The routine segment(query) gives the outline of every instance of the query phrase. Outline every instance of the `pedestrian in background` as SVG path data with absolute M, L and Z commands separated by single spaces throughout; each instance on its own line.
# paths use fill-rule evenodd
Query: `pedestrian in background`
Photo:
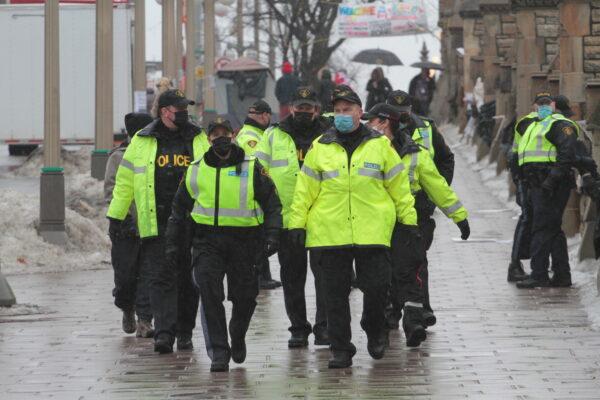
M 276 81 L 275 94 L 278 101 L 280 103 L 279 116 L 280 121 L 284 119 L 289 115 L 291 102 L 295 92 L 300 85 L 300 80 L 294 73 L 293 67 L 289 61 L 284 61 L 282 67 L 283 76 Z
M 378 67 L 372 70 L 371 77 L 367 84 L 366 89 L 368 93 L 366 105 L 366 109 L 369 110 L 375 105 L 379 103 L 385 102 L 387 98 L 389 93 L 393 90 L 391 85 L 385 76 L 381 67 Z
M 429 107 L 433 97 L 436 88 L 435 79 L 432 77 L 429 69 L 423 68 L 420 74 L 416 75 L 411 81 L 409 85 L 409 90 L 408 92 L 413 99 L 413 112 L 418 115 L 423 116 L 429 116 Z
M 334 87 L 335 89 L 335 84 L 332 80 L 331 72 L 327 69 L 323 69 L 321 74 L 321 78 L 318 83 L 316 88 L 317 96 L 321 106 L 321 114 L 331 113 L 333 111 L 333 107 L 331 104 L 331 100 Z

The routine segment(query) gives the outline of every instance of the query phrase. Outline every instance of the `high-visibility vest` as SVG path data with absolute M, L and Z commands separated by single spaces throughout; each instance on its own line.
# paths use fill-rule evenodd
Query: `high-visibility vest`
M 530 124 L 523 136 L 520 140 L 518 146 L 518 162 L 519 166 L 530 163 L 551 163 L 556 162 L 556 158 L 557 152 L 555 146 L 546 138 L 546 134 L 550 131 L 554 123 L 560 121 L 570 121 L 560 114 L 553 114 L 541 121 L 535 121 Z
M 307 232 L 306 248 L 331 248 L 347 246 L 380 246 L 389 247 L 393 228 L 397 221 L 409 225 L 415 225 L 417 220 L 407 175 L 407 171 L 390 142 L 386 137 L 373 133 L 373 136 L 363 141 L 352 154 L 350 164 L 344 147 L 335 141 L 329 141 L 325 138 L 328 134 L 313 142 L 313 148 L 308 152 L 299 175 L 294 196 L 289 224 L 289 228 L 305 228 Z
M 256 150 L 255 155 L 262 165 L 268 172 L 274 182 L 278 192 L 282 205 L 283 226 L 287 229 L 298 174 L 300 170 L 296 145 L 294 141 L 290 135 L 279 127 L 275 126 L 266 130 Z
M 432 144 L 432 137 L 433 133 L 432 126 L 430 122 L 425 120 L 421 120 L 425 126 L 415 128 L 413 133 L 412 138 L 416 143 L 424 147 L 430 154 L 432 158 L 435 156 L 435 150 Z
M 456 222 L 460 222 L 468 217 L 467 212 L 455 192 L 447 183 L 445 179 L 441 176 L 428 152 L 424 148 L 418 151 L 413 153 L 406 154 L 401 158 L 403 163 L 408 171 L 408 176 L 412 193 L 415 194 L 422 190 L 424 190 L 430 200 L 449 218 Z
M 264 131 L 259 128 L 249 124 L 244 124 L 236 136 L 236 141 L 239 146 L 243 149 L 246 155 L 254 155 L 257 145 L 261 141 Z M 254 142 L 252 146 L 252 142 Z
M 155 189 L 155 167 L 157 148 L 157 139 L 152 136 L 140 134 L 143 130 L 133 137 L 125 153 L 117 171 L 115 185 L 111 202 L 108 209 L 107 216 L 122 221 L 126 216 L 132 202 L 135 201 L 137 212 L 137 224 L 141 238 L 158 236 L 158 228 Z M 193 138 L 193 158 L 197 159 L 203 156 L 210 147 L 205 133 L 202 131 Z
M 515 122 L 514 134 L 512 150 L 513 153 L 517 153 L 520 140 L 521 140 L 522 136 L 520 132 L 517 129 L 520 123 L 527 119 L 535 119 L 539 118 L 537 112 L 532 112 L 518 119 L 516 123 Z
M 255 227 L 263 223 L 263 211 L 255 200 L 253 183 L 255 158 L 247 155 L 241 164 L 222 168 L 211 167 L 202 159 L 193 162 L 186 174 L 186 187 L 190 195 L 195 201 L 193 209 L 190 215 L 197 224 L 216 226 L 245 227 Z

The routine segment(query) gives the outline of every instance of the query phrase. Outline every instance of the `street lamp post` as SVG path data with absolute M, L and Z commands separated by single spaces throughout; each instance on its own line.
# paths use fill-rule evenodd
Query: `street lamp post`
M 44 83 L 45 87 L 44 102 L 44 141 L 43 145 L 44 155 L 44 166 L 41 171 L 40 182 L 40 221 L 38 229 L 39 233 L 45 241 L 63 246 L 67 241 L 65 230 L 65 206 L 64 173 L 60 160 L 60 80 L 59 57 L 59 0 L 47 0 L 45 4 L 45 25 L 44 30 L 45 50 Z

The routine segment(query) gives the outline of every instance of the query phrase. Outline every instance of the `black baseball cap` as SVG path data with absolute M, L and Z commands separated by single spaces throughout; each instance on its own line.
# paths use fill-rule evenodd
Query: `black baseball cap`
M 195 101 L 187 99 L 182 91 L 178 89 L 172 89 L 166 91 L 159 96 L 158 103 L 159 108 L 171 106 L 178 107 L 185 107 L 189 105 L 194 105 Z
M 248 109 L 248 113 L 252 114 L 256 114 L 267 113 L 272 114 L 272 110 L 269 104 L 266 102 L 262 100 L 258 100 L 252 104 Z
M 407 92 L 400 90 L 395 90 L 390 93 L 386 101 L 387 104 L 393 106 L 400 112 L 406 112 L 411 111 L 412 103 L 412 98 Z
M 535 95 L 534 102 L 536 104 L 537 104 L 543 100 L 555 101 L 552 95 L 548 92 L 546 91 L 542 91 L 544 92 L 539 92 Z
M 558 95 L 553 97 L 553 99 L 556 105 L 556 109 L 558 109 L 564 116 L 568 118 L 574 115 L 574 113 L 572 110 L 570 106 L 570 101 L 567 96 L 562 95 Z
M 334 88 L 332 95 L 332 104 L 339 100 L 344 100 L 352 103 L 357 104 L 362 107 L 362 103 L 360 98 L 353 89 L 346 85 L 339 85 Z
M 399 112 L 397 108 L 391 105 L 384 103 L 379 103 L 374 106 L 367 112 L 363 114 L 364 115 L 360 118 L 367 121 L 376 118 L 382 118 L 391 120 L 398 121 L 400 117 Z
M 304 104 L 307 104 L 316 106 L 320 105 L 319 101 L 318 101 L 316 92 L 312 88 L 307 86 L 303 86 L 298 88 L 294 93 L 292 100 L 292 105 L 296 106 Z
M 230 132 L 234 132 L 233 131 L 230 121 L 225 118 L 221 116 L 217 116 L 214 120 L 209 123 L 208 128 L 208 134 L 209 134 L 217 128 L 220 127 L 225 128 L 225 129 Z

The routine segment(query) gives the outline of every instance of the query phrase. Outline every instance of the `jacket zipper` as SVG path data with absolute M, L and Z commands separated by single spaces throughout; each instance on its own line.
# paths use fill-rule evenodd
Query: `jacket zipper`
M 219 210 L 220 184 L 220 176 L 221 168 L 217 167 L 216 175 L 215 196 L 215 203 L 214 222 L 214 226 L 219 226 L 218 223 Z

